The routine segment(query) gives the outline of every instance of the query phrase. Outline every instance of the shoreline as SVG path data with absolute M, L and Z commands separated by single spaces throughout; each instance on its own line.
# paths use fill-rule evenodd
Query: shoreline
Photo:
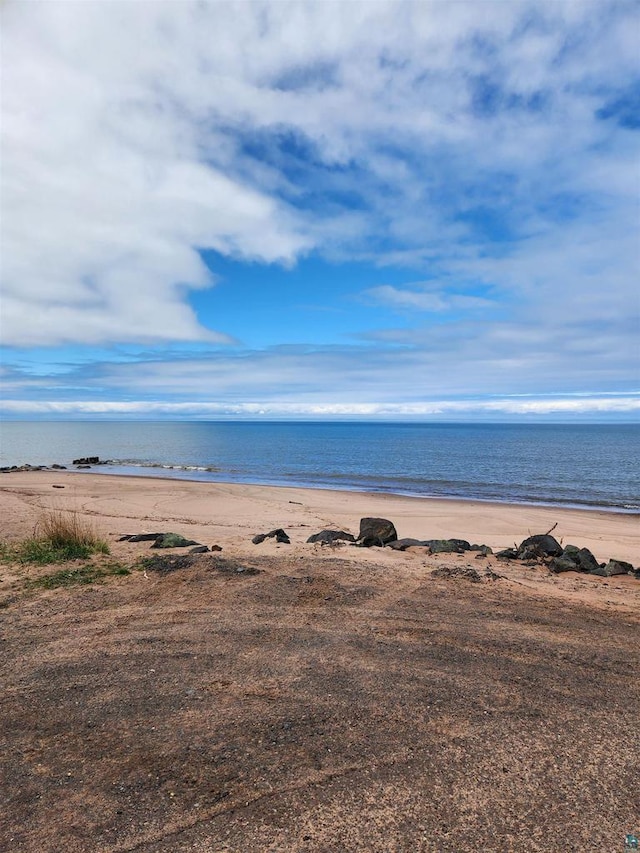
M 112 535 L 134 533 L 158 522 L 185 525 L 197 536 L 215 538 L 234 551 L 256 553 L 250 541 L 252 534 L 279 527 L 295 531 L 296 549 L 305 544 L 307 536 L 325 527 L 336 527 L 356 533 L 361 516 L 382 516 L 394 521 L 400 538 L 462 538 L 497 549 L 508 547 L 534 533 L 544 533 L 557 523 L 554 534 L 565 543 L 588 547 L 601 562 L 612 557 L 640 565 L 640 542 L 636 514 L 605 509 L 546 506 L 484 501 L 454 497 L 428 497 L 353 490 L 206 481 L 167 476 L 126 475 L 92 471 L 50 470 L 9 473 L 0 477 L 0 537 L 16 538 L 30 531 L 38 513 L 51 508 L 70 509 L 89 514 Z
M 640 518 L 640 506 L 632 506 L 569 503 L 537 500 L 443 494 L 424 494 L 408 491 L 400 491 L 325 484 L 315 484 L 302 480 L 288 483 L 268 480 L 223 479 L 220 472 L 197 466 L 131 465 L 120 465 L 122 469 L 139 468 L 148 473 L 126 470 L 104 470 L 113 464 L 106 461 L 95 466 L 89 471 L 71 467 L 56 469 L 49 466 L 35 466 L 30 471 L 19 468 L 15 473 L 29 473 L 46 472 L 89 476 L 94 475 L 174 482 L 221 485 L 234 485 L 252 487 L 303 489 L 305 490 L 377 495 L 433 501 L 446 501 L 520 507 L 583 511 L 590 513 L 606 513 Z M 210 477 L 191 476 L 196 472 L 214 475 Z M 14 473 L 4 470 L 0 473 L 4 476 Z

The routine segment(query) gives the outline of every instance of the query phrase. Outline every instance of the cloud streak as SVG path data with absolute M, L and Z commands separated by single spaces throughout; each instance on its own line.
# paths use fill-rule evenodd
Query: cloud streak
M 286 418 L 311 417 L 398 417 L 498 415 L 572 415 L 614 413 L 628 414 L 640 411 L 640 397 L 631 398 L 591 397 L 590 398 L 506 399 L 457 401 L 445 400 L 409 404 L 376 402 L 350 404 L 329 402 L 321 404 L 279 403 L 264 401 L 231 404 L 195 401 L 178 403 L 162 401 L 42 401 L 7 400 L 3 403 L 6 413 L 13 415 L 89 415 L 93 414 L 152 416 L 249 417 L 256 416 Z

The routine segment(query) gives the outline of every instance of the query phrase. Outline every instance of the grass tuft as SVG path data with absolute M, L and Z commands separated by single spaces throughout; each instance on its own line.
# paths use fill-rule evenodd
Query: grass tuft
M 34 536 L 14 545 L 3 543 L 0 549 L 0 560 L 16 560 L 22 563 L 34 563 L 42 565 L 65 562 L 76 559 L 85 559 L 94 554 L 109 554 L 109 544 L 98 536 L 93 526 L 84 520 L 75 512 L 52 511 L 44 514 L 35 526 Z

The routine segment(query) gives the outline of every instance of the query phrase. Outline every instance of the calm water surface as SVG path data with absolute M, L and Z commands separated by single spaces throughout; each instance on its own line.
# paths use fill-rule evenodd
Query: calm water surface
M 111 460 L 111 465 L 92 468 L 93 472 L 182 477 L 192 479 L 310 486 L 503 501 L 611 508 L 623 511 L 640 511 L 640 425 L 407 424 L 355 423 L 135 422 L 6 422 L 0 426 L 0 465 L 70 463 L 73 458 L 89 455 Z

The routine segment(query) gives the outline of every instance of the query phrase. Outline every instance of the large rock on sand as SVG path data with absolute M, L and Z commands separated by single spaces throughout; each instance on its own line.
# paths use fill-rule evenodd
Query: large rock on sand
M 590 574 L 606 577 L 610 577 L 635 572 L 633 567 L 630 563 L 620 560 L 610 559 L 606 565 L 590 571 Z
M 549 534 L 540 534 L 529 537 L 522 541 L 518 549 L 518 557 L 521 559 L 526 559 L 550 557 L 559 557 L 563 552 L 563 548 L 554 537 Z
M 397 533 L 395 527 L 392 522 L 386 519 L 367 517 L 360 520 L 360 530 L 357 538 L 357 542 L 361 547 L 383 546 L 398 539 Z
M 355 537 L 351 534 L 344 531 L 332 530 L 326 529 L 312 535 L 307 539 L 307 543 L 319 543 L 322 545 L 330 545 L 339 541 L 346 541 L 351 543 L 355 543 Z
M 432 553 L 462 553 L 471 550 L 471 546 L 468 541 L 459 539 L 445 539 L 441 540 L 427 540 L 424 544 L 428 545 Z
M 154 542 L 151 546 L 151 548 L 161 549 L 170 548 L 175 548 L 201 545 L 193 540 L 189 540 L 177 533 L 162 533 Z

